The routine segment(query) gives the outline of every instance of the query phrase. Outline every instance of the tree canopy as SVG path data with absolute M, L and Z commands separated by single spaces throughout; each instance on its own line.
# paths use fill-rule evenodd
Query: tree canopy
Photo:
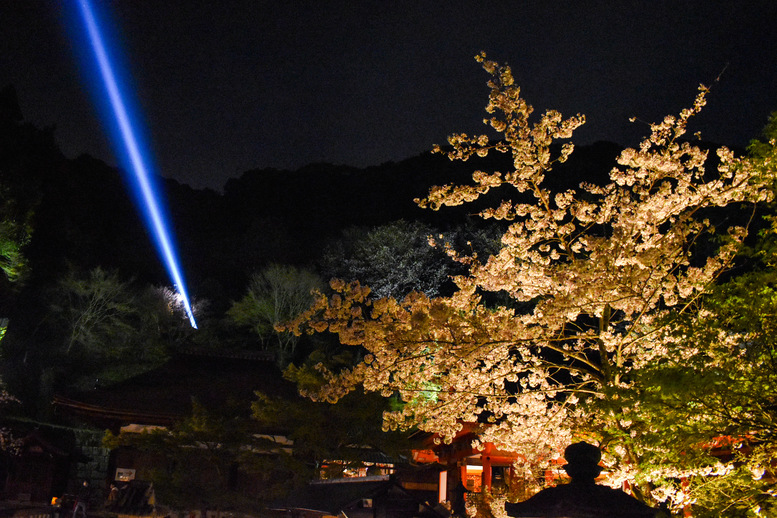
M 630 440 L 633 423 L 623 418 L 623 391 L 634 388 L 639 373 L 684 349 L 682 340 L 673 333 L 681 320 L 696 314 L 699 301 L 733 260 L 747 233 L 747 221 L 716 223 L 717 209 L 764 202 L 772 196 L 764 169 L 720 146 L 711 158 L 708 151 L 685 138 L 689 122 L 705 105 L 709 89 L 701 85 L 692 106 L 649 126 L 650 134 L 638 147 L 623 150 L 603 186 L 582 182 L 578 188 L 552 193 L 545 185 L 555 165 L 565 161 L 575 149 L 571 141 L 557 146 L 555 140 L 568 140 L 585 119 L 581 114 L 567 119 L 550 109 L 533 122 L 533 108 L 524 100 L 509 68 L 481 56 L 477 57 L 491 77 L 486 123 L 498 136 L 457 134 L 448 138 L 449 147 L 435 149 L 455 161 L 496 152 L 510 154 L 513 166 L 507 171 L 475 171 L 469 184 L 436 186 L 417 204 L 433 209 L 470 203 L 500 188 L 501 202 L 480 212 L 482 218 L 509 221 L 499 252 L 484 258 L 448 247 L 450 256 L 469 268 L 466 274 L 455 277 L 456 291 L 449 296 L 429 297 L 416 291 L 401 299 L 389 297 L 374 300 L 360 283 L 331 282 L 332 295 L 321 294 L 312 308 L 288 326 L 297 332 L 332 332 L 344 343 L 367 350 L 360 364 L 335 372 L 319 367 L 328 382 L 310 396 L 333 402 L 358 386 L 386 395 L 399 394 L 404 404 L 401 410 L 384 413 L 384 425 L 390 429 L 416 426 L 450 441 L 465 421 L 483 424 L 480 439 L 520 452 L 533 463 L 548 462 L 577 436 L 594 438 L 607 448 L 614 477 L 639 483 L 633 472 L 641 453 Z M 507 295 L 508 303 L 493 304 L 491 294 Z
M 621 417 L 630 424 L 628 440 L 639 453 L 639 477 L 657 487 L 658 497 L 677 503 L 694 503 L 694 516 L 744 516 L 750 513 L 771 515 L 775 512 L 773 467 L 777 434 L 774 410 L 777 399 L 777 364 L 774 315 L 777 310 L 777 231 L 773 201 L 765 211 L 764 225 L 752 247 L 746 248 L 728 280 L 713 287 L 696 305 L 696 309 L 675 320 L 671 332 L 675 345 L 654 362 L 635 372 L 632 384 L 621 392 Z M 777 153 L 777 117 L 775 113 L 765 129 L 763 140 L 754 141 L 750 148 L 749 164 L 773 182 Z
M 319 277 L 311 271 L 286 265 L 272 264 L 252 275 L 246 293 L 240 300 L 233 303 L 227 313 L 230 320 L 239 326 L 248 327 L 259 341 L 262 348 L 273 353 L 279 365 L 284 366 L 293 359 L 299 338 L 292 333 L 276 331 L 274 327 L 277 323 L 286 321 L 297 316 L 311 304 L 313 291 L 321 287 L 323 283 Z

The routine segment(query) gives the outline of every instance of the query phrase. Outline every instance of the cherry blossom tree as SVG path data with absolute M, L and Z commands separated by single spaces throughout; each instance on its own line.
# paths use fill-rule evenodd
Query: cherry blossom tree
M 435 229 L 422 223 L 401 220 L 369 229 L 360 227 L 347 228 L 341 237 L 326 249 L 321 260 L 325 278 L 356 279 L 370 286 L 374 297 L 392 296 L 396 298 L 414 290 L 437 296 L 451 273 L 451 262 L 445 254 L 426 245 L 428 236 L 435 234 Z
M 676 507 L 691 505 L 695 517 L 774 515 L 777 511 L 777 483 L 772 473 L 777 460 L 777 416 L 774 411 L 777 393 L 777 347 L 774 316 L 777 308 L 777 215 L 773 201 L 764 211 L 763 224 L 757 238 L 742 253 L 733 276 L 715 286 L 695 304 L 696 311 L 686 311 L 663 330 L 669 334 L 662 341 L 673 345 L 659 360 L 634 371 L 629 388 L 620 392 L 619 409 L 623 420 L 629 422 L 629 440 L 639 455 L 639 464 L 632 467 L 633 474 L 654 486 L 653 497 Z M 754 141 L 749 147 L 748 163 L 773 181 L 777 166 L 777 116 L 775 112 L 764 132 L 764 139 Z
M 398 394 L 404 403 L 403 409 L 384 413 L 384 426 L 389 429 L 417 427 L 450 442 L 465 421 L 483 424 L 479 440 L 520 452 L 532 463 L 547 462 L 580 434 L 608 446 L 612 469 L 638 465 L 639 450 L 629 441 L 631 424 L 620 411 L 622 392 L 634 383 L 634 373 L 677 351 L 677 338 L 667 331 L 690 311 L 732 261 L 747 232 L 743 225 L 717 229 L 707 215 L 717 208 L 767 201 L 771 193 L 758 168 L 721 146 L 713 160 L 704 149 L 684 139 L 690 119 L 704 107 L 709 88 L 701 86 L 691 107 L 650 126 L 650 135 L 636 148 L 623 150 L 604 185 L 581 184 L 575 189 L 552 193 L 544 184 L 555 164 L 565 161 L 575 149 L 569 138 L 586 119 L 581 115 L 566 118 L 550 109 L 534 120 L 532 107 L 524 100 L 509 67 L 490 61 L 482 54 L 476 58 L 490 75 L 486 123 L 495 136 L 456 134 L 448 138 L 449 146 L 434 149 L 456 161 L 493 152 L 511 154 L 513 167 L 505 171 L 474 171 L 471 184 L 434 186 L 419 205 L 433 210 L 472 202 L 491 192 L 503 193 L 503 202 L 480 212 L 482 218 L 510 221 L 497 254 L 486 257 L 462 253 L 443 243 L 451 257 L 466 266 L 469 273 L 455 277 L 456 291 L 450 296 L 432 298 L 415 292 L 400 300 L 389 297 L 374 300 L 361 284 L 331 281 L 332 295 L 320 295 L 311 309 L 287 326 L 299 333 L 331 332 L 344 344 L 364 348 L 363 362 L 335 373 L 320 366 L 326 383 L 309 396 L 333 402 L 358 386 L 387 395 Z M 509 296 L 509 304 L 490 304 L 494 293 Z
M 469 249 L 486 250 L 497 247 L 499 235 L 490 229 L 481 229 L 466 224 L 457 226 L 442 233 L 430 225 L 416 221 L 400 220 L 372 228 L 352 227 L 344 230 L 341 237 L 326 248 L 320 261 L 324 277 L 358 281 L 369 286 L 373 298 L 391 297 L 400 298 L 412 291 L 422 292 L 431 297 L 445 293 L 452 276 L 463 271 L 462 267 L 451 260 L 442 249 L 428 246 L 429 236 L 436 236 L 446 241 L 465 243 Z

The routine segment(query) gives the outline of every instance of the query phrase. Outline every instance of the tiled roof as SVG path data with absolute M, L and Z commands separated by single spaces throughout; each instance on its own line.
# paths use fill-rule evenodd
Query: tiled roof
M 387 476 L 374 476 L 376 477 L 347 478 L 313 482 L 291 495 L 283 502 L 276 503 L 275 508 L 279 510 L 309 510 L 323 512 L 330 515 L 338 515 L 341 511 L 357 508 L 363 499 L 376 499 L 374 504 L 383 510 L 379 513 L 385 516 L 413 516 L 428 515 L 435 518 L 441 518 L 424 500 L 404 489 L 395 478 Z
M 244 355 L 218 356 L 199 353 L 188 353 L 176 356 L 158 368 L 116 384 L 87 391 L 70 394 L 57 394 L 53 402 L 60 412 L 90 421 L 101 426 L 115 427 L 130 423 L 168 425 L 190 413 L 193 398 L 207 408 L 222 408 L 228 405 L 236 405 L 248 409 L 248 404 L 255 399 L 254 392 L 260 391 L 274 397 L 298 398 L 295 386 L 291 382 L 284 380 L 276 365 L 264 358 L 258 358 Z

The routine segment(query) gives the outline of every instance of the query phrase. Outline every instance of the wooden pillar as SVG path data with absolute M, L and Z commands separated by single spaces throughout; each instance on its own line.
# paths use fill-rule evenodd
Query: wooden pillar
M 686 517 L 692 517 L 691 505 L 687 504 L 683 507 L 683 516 Z M 684 492 L 686 491 L 690 484 L 687 478 L 682 478 L 681 481 L 681 486 Z

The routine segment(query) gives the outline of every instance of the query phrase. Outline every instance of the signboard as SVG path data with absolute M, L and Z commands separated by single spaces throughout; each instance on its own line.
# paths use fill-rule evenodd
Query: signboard
M 121 468 L 116 468 L 115 480 L 122 482 L 127 482 L 135 479 L 135 469 Z

